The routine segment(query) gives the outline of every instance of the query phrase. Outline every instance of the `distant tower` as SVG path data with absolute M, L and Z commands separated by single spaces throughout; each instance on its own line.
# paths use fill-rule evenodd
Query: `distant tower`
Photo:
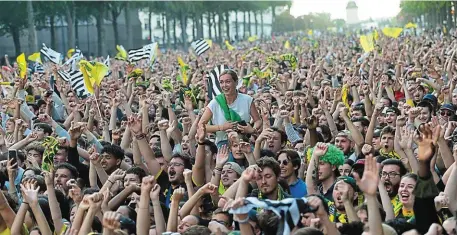
M 346 23 L 349 25 L 351 25 L 359 23 L 358 12 L 358 8 L 355 2 L 356 1 L 349 1 L 346 8 Z

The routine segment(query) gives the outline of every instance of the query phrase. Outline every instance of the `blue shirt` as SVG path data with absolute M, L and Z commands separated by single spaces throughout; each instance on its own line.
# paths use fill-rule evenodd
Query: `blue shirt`
M 295 198 L 301 198 L 307 195 L 307 188 L 306 184 L 302 179 L 298 179 L 296 182 L 290 185 L 289 186 L 290 192 L 292 197 Z

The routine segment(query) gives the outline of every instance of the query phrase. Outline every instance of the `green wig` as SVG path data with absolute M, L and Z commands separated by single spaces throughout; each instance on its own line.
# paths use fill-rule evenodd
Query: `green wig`
M 331 144 L 327 144 L 328 148 L 326 153 L 318 159 L 320 160 L 328 163 L 334 166 L 338 166 L 337 167 L 344 164 L 344 153 L 338 148 L 335 145 Z M 314 147 L 311 151 L 311 156 L 312 156 L 314 149 Z

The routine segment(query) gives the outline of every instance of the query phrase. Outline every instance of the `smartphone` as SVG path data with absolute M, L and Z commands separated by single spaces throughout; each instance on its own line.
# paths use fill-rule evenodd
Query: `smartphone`
M 11 163 L 11 165 L 13 165 L 17 163 L 17 150 L 8 150 L 8 161 L 12 160 Z M 18 167 L 16 164 L 16 168 Z

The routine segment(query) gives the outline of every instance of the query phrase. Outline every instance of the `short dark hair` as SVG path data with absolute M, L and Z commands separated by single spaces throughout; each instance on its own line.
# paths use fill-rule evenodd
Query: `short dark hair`
M 381 166 L 382 164 L 381 171 L 383 167 L 387 165 L 397 165 L 400 169 L 400 176 L 402 177 L 408 172 L 406 168 L 402 162 L 401 160 L 395 159 L 387 159 L 381 162 Z
M 342 224 L 342 226 L 338 228 L 339 232 L 342 234 L 348 235 L 351 234 L 362 234 L 364 231 L 364 223 L 359 221 L 353 221 L 353 222 Z
M 266 235 L 271 235 L 276 234 L 279 224 L 279 220 L 280 220 L 279 216 L 271 212 L 265 211 L 263 211 L 256 215 L 258 220 L 258 225 L 264 233 Z
M 214 142 L 211 141 L 207 139 L 204 141 L 204 145 L 208 146 L 210 149 L 210 150 L 213 155 L 216 154 L 217 154 L 218 150 L 217 147 Z
M 393 127 L 389 126 L 385 126 L 382 130 L 380 136 L 381 137 L 385 134 L 391 134 L 395 136 L 395 129 Z
M 65 169 L 69 170 L 71 174 L 73 179 L 79 178 L 78 177 L 79 175 L 77 169 L 72 165 L 68 163 L 64 162 L 59 164 L 55 167 L 56 172 L 59 169 Z
M 181 234 L 183 235 L 209 235 L 211 234 L 211 230 L 206 226 L 198 225 L 193 226 L 189 227 L 186 231 Z
M 216 208 L 218 209 L 214 210 L 213 215 L 219 214 L 223 214 L 228 217 L 228 226 L 231 226 L 233 223 L 233 215 L 229 213 L 226 211 L 225 211 L 221 208 Z
M 417 107 L 427 107 L 429 110 L 431 114 L 435 115 L 435 111 L 434 106 L 428 101 L 424 100 L 420 102 L 417 105 Z
M 301 228 L 297 230 L 294 234 L 295 235 L 324 235 L 323 232 L 315 228 L 309 227 L 303 227 L 305 228 Z
M 274 155 L 276 154 L 271 151 L 272 150 L 266 149 L 261 149 L 260 154 L 261 159 L 263 157 L 274 157 L 272 158 L 277 157 Z
M 185 169 L 192 169 L 192 166 L 191 161 L 189 156 L 184 154 L 175 153 L 172 157 L 172 159 L 174 158 L 178 158 L 182 160 L 184 164 Z
M 114 156 L 116 159 L 123 160 L 124 156 L 124 151 L 120 146 L 112 144 L 108 145 L 105 145 L 102 150 L 100 154 L 107 153 Z
M 53 131 L 52 132 L 52 128 L 49 124 L 45 123 L 38 123 L 36 124 L 35 124 L 33 128 L 36 129 L 34 128 L 38 128 L 43 129 L 43 131 L 46 135 L 46 133 L 50 135 L 51 135 Z
M 284 150 L 280 150 L 282 151 L 278 152 L 276 159 L 278 159 L 281 154 L 285 153 L 287 157 L 287 159 L 289 159 L 293 166 L 294 167 L 298 167 L 295 171 L 296 176 L 298 176 L 298 171 L 300 167 L 301 163 L 301 159 L 299 155 L 295 150 L 286 149 Z
M 132 167 L 127 170 L 126 170 L 125 174 L 133 174 L 138 176 L 140 180 L 140 183 L 144 177 L 148 175 L 147 174 L 145 170 L 140 167 L 134 166 Z
M 359 117 L 361 118 L 351 118 L 351 120 L 353 123 L 357 122 L 361 122 L 364 127 L 368 127 L 370 123 L 370 122 L 367 118 L 363 117 Z
M 362 102 L 361 104 L 355 105 L 352 109 L 352 111 L 360 111 L 362 112 L 362 116 L 366 116 L 365 107 L 364 109 L 364 105 Z
M 397 218 L 386 221 L 385 224 L 386 224 L 393 228 L 397 233 L 398 234 L 403 234 L 404 232 L 416 229 L 416 226 L 413 224 L 408 222 L 406 219 L 402 218 Z
M 41 143 L 37 142 L 34 142 L 30 143 L 30 144 L 26 146 L 25 151 L 27 152 L 31 150 L 34 150 L 38 152 L 42 155 L 43 155 L 45 149 Z
M 278 128 L 274 127 L 271 128 L 271 129 L 276 132 L 280 133 L 281 139 L 281 144 L 285 144 L 286 143 L 288 139 L 287 138 L 287 134 L 282 130 Z
M 259 159 L 258 158 L 256 165 L 262 169 L 266 167 L 269 167 L 273 171 L 277 178 L 278 177 L 280 176 L 280 167 L 278 163 L 274 158 L 268 157 L 263 157 Z

